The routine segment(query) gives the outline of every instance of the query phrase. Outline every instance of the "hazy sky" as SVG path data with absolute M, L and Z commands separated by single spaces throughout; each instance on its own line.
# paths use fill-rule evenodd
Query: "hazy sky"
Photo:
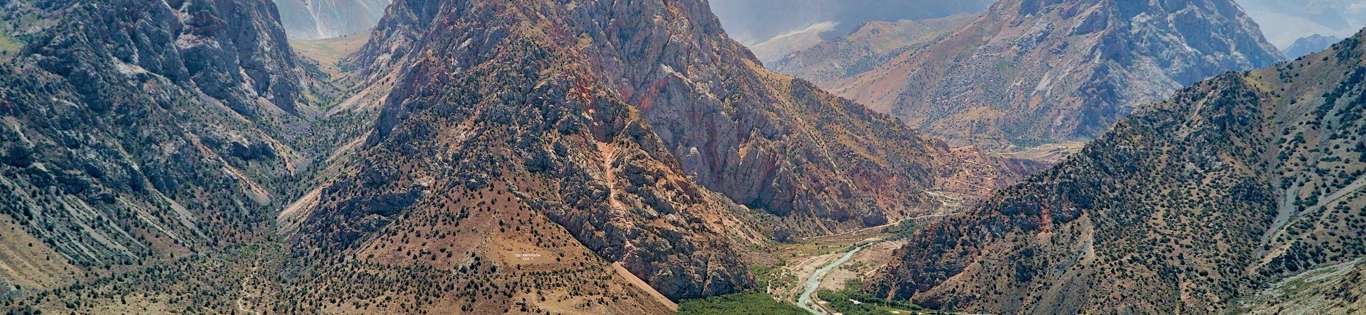
M 1345 38 L 1353 34 L 1366 25 L 1366 0 L 1238 0 L 1251 17 L 1259 24 L 1268 40 L 1279 47 L 1283 48 L 1299 38 L 1314 34 L 1319 34 Z
M 892 20 L 937 17 L 968 12 L 978 12 L 994 0 L 711 0 L 711 6 L 731 36 L 745 44 L 753 44 L 778 35 L 805 28 L 814 24 L 828 21 L 838 23 L 835 31 L 848 31 L 868 20 Z M 1284 47 L 1296 39 L 1316 33 L 1340 37 L 1347 37 L 1366 25 L 1366 0 L 1236 0 L 1261 27 L 1268 40 L 1279 47 Z M 1140 0 L 1119 0 L 1124 1 L 1144 1 Z

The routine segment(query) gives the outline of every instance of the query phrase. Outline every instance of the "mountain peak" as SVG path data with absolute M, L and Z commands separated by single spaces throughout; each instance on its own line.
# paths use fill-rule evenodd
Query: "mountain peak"
M 453 70 L 468 65 L 490 41 L 524 29 L 532 32 L 549 47 L 563 52 L 582 67 L 584 76 L 639 110 L 689 177 L 743 205 L 782 217 L 788 226 L 779 226 L 802 234 L 874 225 L 925 210 L 932 202 L 921 192 L 937 188 L 961 169 L 951 161 L 934 160 L 932 156 L 950 154 L 948 146 L 903 127 L 895 120 L 819 90 L 809 83 L 764 70 L 754 56 L 740 44 L 728 38 L 705 2 L 677 1 L 614 2 L 610 1 L 577 2 L 571 5 L 542 1 L 503 3 L 452 1 L 407 3 L 399 1 L 378 28 L 381 39 L 372 41 L 358 56 L 359 63 L 378 73 L 414 58 L 429 58 L 415 53 L 439 44 L 460 56 L 444 66 Z M 986 189 L 1015 176 L 1018 171 L 1000 160 L 982 158 L 990 165 L 988 178 L 975 187 Z M 423 25 L 432 25 L 434 31 L 423 31 Z
M 1269 65 L 1279 59 L 1279 53 L 1262 38 L 1255 24 L 1230 0 L 1169 1 L 1046 0 L 1009 0 L 997 2 L 981 17 L 927 48 L 904 52 L 881 67 L 853 79 L 834 90 L 879 110 L 901 117 L 910 125 L 959 142 L 1004 145 L 1027 145 L 1090 138 L 1106 130 L 1112 122 L 1142 105 L 1159 100 L 1179 87 L 1225 71 Z

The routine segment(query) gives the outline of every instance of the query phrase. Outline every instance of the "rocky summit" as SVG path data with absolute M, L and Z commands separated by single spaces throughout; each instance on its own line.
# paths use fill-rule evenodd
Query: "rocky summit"
M 1222 75 L 1181 90 L 1170 99 L 1122 121 L 1074 157 L 1018 185 L 1003 190 L 987 202 L 947 221 L 916 231 L 877 280 L 869 283 L 865 289 L 886 297 L 911 300 L 925 306 L 989 313 L 1154 313 L 1274 310 L 1267 305 L 1287 307 L 1279 311 L 1318 313 L 1350 313 L 1362 310 L 1361 256 L 1366 253 L 1366 219 L 1362 211 L 1366 204 L 1366 147 L 1361 136 L 1366 135 L 1366 60 L 1365 30 L 1325 51 L 1267 69 Z M 1313 285 L 1290 283 L 1317 276 L 1324 280 Z
M 909 125 L 957 142 L 997 146 L 1027 146 L 1095 137 L 1107 130 L 1113 122 L 1139 107 L 1162 100 L 1178 88 L 1226 71 L 1266 66 L 1281 59 L 1277 50 L 1263 38 L 1257 27 L 1232 0 L 1165 1 L 1075 0 L 1004 0 L 996 3 L 983 15 L 927 48 L 908 51 L 832 90 L 882 112 L 902 118 Z

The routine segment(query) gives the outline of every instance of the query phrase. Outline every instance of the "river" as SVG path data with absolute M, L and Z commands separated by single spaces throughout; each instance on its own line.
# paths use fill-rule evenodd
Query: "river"
M 816 270 L 805 280 L 803 292 L 799 295 L 797 305 L 801 308 L 813 314 L 822 315 L 828 314 L 819 306 L 813 301 L 812 296 L 819 288 L 822 280 L 828 273 L 851 259 L 858 252 L 875 243 L 868 243 L 866 244 L 858 245 L 844 254 L 839 258 Z

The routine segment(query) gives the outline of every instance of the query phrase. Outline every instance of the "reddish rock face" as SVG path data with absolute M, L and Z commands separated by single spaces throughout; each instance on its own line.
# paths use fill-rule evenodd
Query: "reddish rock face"
M 684 172 L 698 183 L 741 204 L 779 216 L 786 225 L 804 234 L 859 227 L 868 222 L 885 222 L 927 210 L 934 204 L 921 192 L 937 188 L 944 178 L 958 172 L 952 161 L 938 158 L 952 154 L 942 142 L 920 136 L 889 116 L 874 113 L 857 104 L 833 96 L 806 82 L 766 71 L 743 46 L 727 38 L 704 2 L 649 1 L 625 5 L 602 1 L 589 1 L 569 6 L 525 4 L 536 11 L 553 13 L 551 19 L 536 20 L 556 46 L 578 51 L 588 79 L 600 83 L 601 88 L 640 110 Z M 383 20 L 377 33 L 388 38 L 366 47 L 357 59 L 372 69 L 412 56 L 411 50 L 431 43 L 412 44 L 412 39 L 427 36 L 411 31 L 423 25 L 459 25 L 478 16 L 441 16 L 442 8 L 431 3 L 399 4 L 407 13 Z M 1019 175 L 998 161 L 984 159 L 985 188 Z M 477 47 L 499 31 L 472 34 L 447 45 Z

